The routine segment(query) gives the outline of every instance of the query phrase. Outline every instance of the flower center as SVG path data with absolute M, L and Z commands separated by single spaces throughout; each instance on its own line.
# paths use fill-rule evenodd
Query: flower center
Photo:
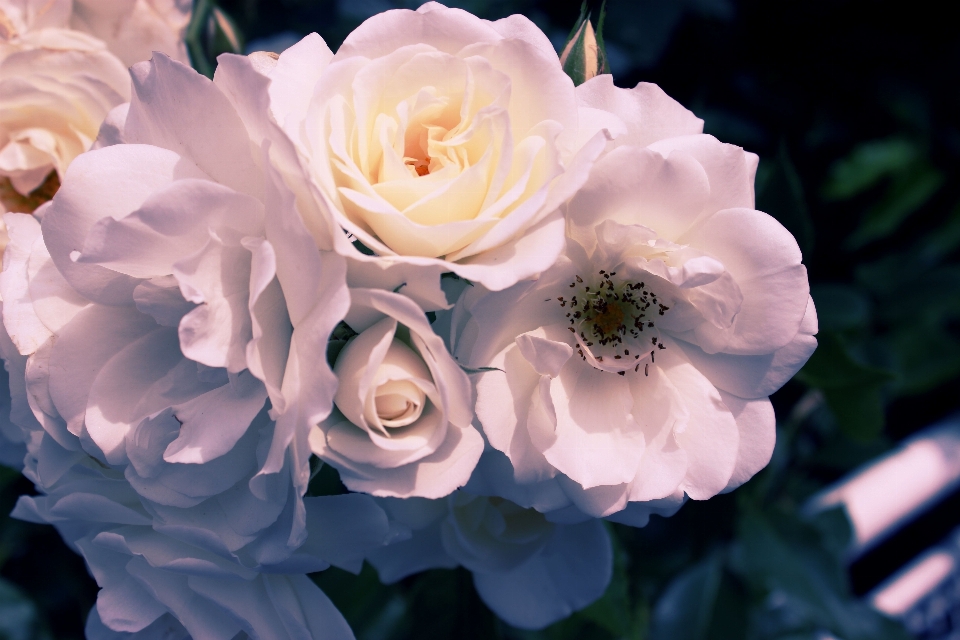
M 428 155 L 425 159 L 421 159 L 408 157 L 404 158 L 404 163 L 416 173 L 416 175 L 421 177 L 430 173 L 429 167 L 431 160 Z
M 406 426 L 416 421 L 422 413 L 425 405 L 425 394 L 414 384 L 407 380 L 391 380 L 376 389 L 374 403 L 377 415 L 383 427 L 394 428 Z
M 27 195 L 23 195 L 16 191 L 8 177 L 0 176 L 0 212 L 5 208 L 7 212 L 26 213 L 31 213 L 41 205 L 53 198 L 59 188 L 60 184 L 58 173 L 54 169 L 46 178 L 43 183 Z
M 584 361 L 601 370 L 614 372 L 624 376 L 628 369 L 638 373 L 642 363 L 645 375 L 649 375 L 647 358 L 654 363 L 656 350 L 665 348 L 659 337 L 659 331 L 656 326 L 656 318 L 665 314 L 670 307 L 662 303 L 655 292 L 643 281 L 637 282 L 621 279 L 613 280 L 617 273 L 600 270 L 598 279 L 589 284 L 578 274 L 568 287 L 575 290 L 569 299 L 563 296 L 556 298 L 562 308 L 567 309 L 568 329 L 576 337 L 578 353 Z

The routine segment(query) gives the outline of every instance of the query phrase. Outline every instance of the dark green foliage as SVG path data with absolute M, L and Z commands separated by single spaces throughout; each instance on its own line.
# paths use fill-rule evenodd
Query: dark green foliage
M 819 347 L 796 378 L 810 386 L 821 390 L 843 429 L 850 436 L 865 440 L 872 439 L 881 433 L 884 420 L 881 388 L 894 377 L 887 371 L 858 362 L 853 356 L 839 333 L 825 330 L 818 335 Z

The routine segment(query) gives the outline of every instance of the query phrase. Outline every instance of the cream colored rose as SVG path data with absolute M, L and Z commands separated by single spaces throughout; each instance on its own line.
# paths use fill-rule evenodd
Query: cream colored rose
M 98 40 L 83 33 L 59 29 L 44 29 L 5 41 L 7 53 L 0 61 L 0 176 L 6 177 L 19 193 L 26 195 L 41 185 L 52 170 L 61 177 L 72 160 L 91 146 L 106 115 L 115 106 L 130 99 L 129 77 L 122 63 Z
M 150 59 L 153 51 L 159 51 L 184 64 L 190 63 L 183 37 L 191 15 L 191 0 L 74 0 L 70 24 L 72 28 L 92 34 L 104 42 L 111 51 L 128 67 L 138 62 Z
M 361 333 L 349 340 L 336 357 L 334 369 L 339 381 L 333 414 L 310 433 L 312 451 L 337 468 L 346 487 L 380 496 L 437 498 L 447 495 L 467 482 L 483 450 L 483 440 L 470 423 L 473 418 L 471 384 L 413 301 L 399 294 L 369 289 L 352 289 L 352 308 L 345 321 Z
M 130 99 L 129 65 L 148 59 L 155 49 L 187 62 L 182 36 L 190 10 L 182 0 L 8 0 L 0 0 L 0 178 L 24 197 L 38 188 L 53 171 L 60 179 L 73 158 L 90 148 L 109 110 Z M 7 204 L 4 209 L 22 210 Z
M 319 37 L 311 36 L 285 52 L 271 71 L 271 103 L 275 118 L 295 142 L 306 166 L 316 206 L 315 216 L 332 211 L 340 226 L 376 255 L 367 257 L 354 248 L 345 234 L 338 250 L 357 260 L 437 266 L 497 290 L 540 272 L 553 262 L 563 245 L 563 220 L 556 209 L 580 187 L 606 138 L 578 108 L 577 93 L 546 36 L 527 19 L 516 15 L 493 23 L 430 1 L 415 11 L 391 11 L 372 17 L 351 33 L 334 56 Z

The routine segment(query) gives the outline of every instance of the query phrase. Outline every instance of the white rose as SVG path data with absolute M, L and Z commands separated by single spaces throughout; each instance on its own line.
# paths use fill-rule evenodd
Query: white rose
M 122 470 L 94 459 L 86 450 L 82 440 L 57 427 L 52 395 L 47 363 L 21 355 L 0 330 L 0 348 L 12 381 L 13 420 L 28 448 L 24 474 L 34 482 L 41 495 L 21 497 L 11 516 L 56 527 L 70 547 L 82 555 L 101 590 L 87 621 L 86 636 L 94 640 L 116 639 L 118 633 L 175 638 L 232 638 L 242 631 L 253 637 L 309 637 L 354 638 L 345 621 L 322 592 L 302 574 L 332 565 L 358 573 L 365 554 L 382 545 L 390 533 L 384 512 L 367 496 L 357 495 L 304 498 L 305 520 L 312 533 L 307 542 L 286 560 L 268 566 L 257 564 L 270 549 L 269 536 L 284 535 L 284 523 L 293 513 L 294 495 L 288 498 L 279 521 L 258 537 L 256 530 L 273 517 L 271 507 L 243 495 L 248 476 L 232 488 L 191 508 L 175 508 L 147 498 Z M 158 456 L 150 460 L 146 447 L 163 448 L 162 434 L 142 430 L 143 447 L 130 450 L 139 465 L 163 466 Z M 202 491 L 210 482 L 194 472 L 192 492 Z M 206 473 L 233 474 L 231 468 L 207 468 Z M 170 473 L 155 475 L 166 483 L 177 480 Z M 17 251 L 18 230 L 15 223 L 13 253 Z
M 483 450 L 483 439 L 470 423 L 474 417 L 470 381 L 450 355 L 441 339 L 435 334 L 419 306 L 401 294 L 369 289 L 352 289 L 352 305 L 345 322 L 360 334 L 350 339 L 336 357 L 335 369 L 340 384 L 334 399 L 337 409 L 310 434 L 312 451 L 338 469 L 346 487 L 380 496 L 440 498 L 466 483 Z
M 645 148 L 628 145 L 613 149 L 595 164 L 589 183 L 567 204 L 569 237 L 565 254 L 536 281 L 488 295 L 474 287 L 459 305 L 468 318 L 457 348 L 458 359 L 471 367 L 498 367 L 477 377 L 477 415 L 490 444 L 511 460 L 513 481 L 542 493 L 527 500 L 565 508 L 564 500 L 595 518 L 618 513 L 620 521 L 643 523 L 648 514 L 627 505 L 659 500 L 705 499 L 743 483 L 768 462 L 775 442 L 775 420 L 768 397 L 799 369 L 815 348 L 816 318 L 800 253 L 793 237 L 770 216 L 754 210 L 752 182 L 757 157 L 701 134 L 663 140 Z
M 29 429 L 32 456 L 25 472 L 45 494 L 21 497 L 11 516 L 56 527 L 67 543 L 82 555 L 101 590 L 86 622 L 86 638 L 108 640 L 132 633 L 138 637 L 189 638 L 232 638 L 244 631 L 250 638 L 331 638 L 347 640 L 354 638 L 345 620 L 323 592 L 302 572 L 332 565 L 358 573 L 365 554 L 382 545 L 388 534 L 388 521 L 382 509 L 369 496 L 355 495 L 306 498 L 306 516 L 312 535 L 298 553 L 310 557 L 311 565 L 276 567 L 266 574 L 250 562 L 234 562 L 214 541 L 208 523 L 198 525 L 197 510 L 186 518 L 165 521 L 141 503 L 141 497 L 123 480 L 123 476 L 85 456 L 64 449 L 43 434 Z M 233 520 L 223 524 L 221 530 L 235 537 L 244 535 Z M 218 509 L 217 500 L 204 504 L 205 510 Z
M 153 51 L 159 51 L 184 64 L 190 63 L 183 37 L 191 16 L 191 0 L 73 0 L 73 11 L 70 22 L 71 28 L 91 34 L 103 41 L 126 67 L 151 58 Z
M 91 146 L 106 115 L 114 107 L 131 99 L 127 66 L 149 58 L 154 49 L 187 61 L 182 34 L 189 16 L 189 6 L 156 0 L 128 0 L 124 2 L 99 3 L 64 0 L 0 0 L 0 179 L 6 179 L 22 197 L 32 193 L 54 171 L 61 179 L 71 160 Z M 5 210 L 26 212 L 23 204 L 8 194 Z
M 41 216 L 6 214 L 11 240 L 0 281 L 4 326 L 16 350 L 4 354 L 7 361 L 20 363 L 30 413 L 20 416 L 28 451 L 25 471 L 41 491 L 34 519 L 62 523 L 63 531 L 74 531 L 78 521 L 142 526 L 198 548 L 181 552 L 177 542 L 159 540 L 153 554 L 131 547 L 151 568 L 180 571 L 179 578 L 146 570 L 134 576 L 160 605 L 127 604 L 147 623 L 168 610 L 189 626 L 164 593 L 190 578 L 213 555 L 224 570 L 253 582 L 260 573 L 305 573 L 322 569 L 338 549 L 314 550 L 326 533 L 308 536 L 311 499 L 303 499 L 309 477 L 308 427 L 328 416 L 337 382 L 325 359 L 328 337 L 349 306 L 343 257 L 318 249 L 295 208 L 292 195 L 266 163 L 240 115 L 257 111 L 250 105 L 265 97 L 266 81 L 240 57 L 214 83 L 181 64 L 159 55 L 133 68 L 134 96 L 125 118 L 117 121 L 119 143 L 82 154 L 67 170 L 62 187 Z M 112 629 L 125 632 L 124 582 L 115 583 L 104 569 L 101 618 Z M 112 530 L 111 536 L 96 538 L 109 547 L 133 544 L 125 531 Z M 95 545 L 81 548 L 96 573 L 99 562 Z M 75 468 L 75 481 L 62 474 Z
M 580 114 L 575 91 L 547 37 L 526 18 L 516 15 L 493 23 L 464 12 L 430 2 L 413 11 L 389 11 L 370 18 L 347 37 L 335 56 L 315 34 L 284 52 L 271 71 L 271 107 L 277 121 L 296 143 L 310 180 L 315 210 L 304 209 L 310 228 L 324 227 L 323 212 L 332 211 L 339 225 L 377 255 L 367 256 L 353 248 L 348 237 L 338 238 L 338 251 L 359 261 L 378 261 L 393 265 L 411 264 L 455 273 L 499 290 L 548 267 L 563 245 L 563 222 L 557 207 L 578 190 L 606 139 L 590 116 Z
M 472 572 L 474 584 L 481 599 L 502 619 L 513 626 L 526 629 L 541 629 L 587 606 L 603 595 L 611 579 L 613 559 L 610 539 L 602 523 L 594 518 L 574 525 L 551 523 L 537 510 L 523 508 L 503 498 L 478 496 L 461 491 L 438 501 L 381 499 L 377 502 L 385 509 L 395 529 L 409 529 L 409 536 L 369 554 L 367 559 L 375 566 L 382 582 L 391 583 L 424 569 L 463 566 Z
M 41 185 L 53 170 L 61 177 L 72 160 L 91 146 L 106 115 L 114 106 L 129 100 L 130 83 L 126 68 L 99 40 L 80 32 L 50 28 L 19 34 L 0 42 L 0 177 L 6 178 L 20 194 L 26 195 Z

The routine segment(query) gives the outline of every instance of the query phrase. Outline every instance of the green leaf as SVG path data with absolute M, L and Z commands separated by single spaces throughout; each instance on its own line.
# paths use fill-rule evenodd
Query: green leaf
M 614 568 L 611 582 L 603 596 L 598 600 L 577 614 L 591 621 L 598 627 L 607 631 L 614 637 L 629 640 L 640 640 L 645 622 L 644 610 L 635 608 L 631 604 L 629 579 L 627 573 L 628 555 L 616 535 L 611 532 L 611 539 L 614 545 Z
M 855 148 L 848 156 L 834 163 L 831 168 L 829 177 L 823 188 L 822 195 L 827 200 L 844 200 L 855 196 L 873 187 L 886 177 L 905 170 L 921 156 L 920 150 L 916 144 L 909 140 L 895 137 L 884 140 L 877 140 L 863 143 Z
M 0 577 L 0 637 L 9 640 L 32 640 L 37 637 L 39 623 L 36 606 L 14 585 Z
M 939 324 L 931 323 L 915 323 L 897 328 L 887 341 L 895 355 L 899 376 L 895 388 L 898 393 L 907 395 L 923 393 L 960 376 L 960 340 Z
M 714 553 L 676 577 L 667 587 L 657 602 L 653 611 L 650 640 L 699 640 L 707 637 L 721 583 L 723 564 L 722 556 L 718 553 Z
M 409 622 L 406 618 L 409 606 L 399 585 L 382 585 L 376 572 L 371 565 L 365 562 L 359 576 L 334 567 L 310 576 L 331 600 L 347 621 L 359 640 L 378 640 L 399 637 L 399 633 Z
M 868 210 L 860 224 L 846 241 L 846 246 L 851 249 L 856 249 L 877 240 L 887 237 L 898 229 L 902 223 L 931 199 L 944 183 L 945 177 L 943 173 L 924 162 L 898 175 L 881 200 Z
M 845 331 L 862 327 L 868 325 L 872 314 L 871 301 L 867 295 L 855 287 L 843 284 L 816 284 L 811 286 L 811 295 L 815 303 L 819 326 L 821 331 Z
M 450 570 L 432 570 L 419 574 L 409 593 L 411 628 L 406 638 L 456 638 L 460 640 L 488 640 L 499 637 L 498 629 L 502 625 L 482 602 L 476 593 L 470 571 L 461 568 Z
M 889 381 L 894 377 L 888 371 L 864 364 L 854 359 L 842 338 L 836 333 L 825 331 L 818 335 L 819 346 L 810 359 L 797 375 L 800 380 L 811 386 L 822 389 L 845 388 L 852 385 L 878 385 Z
M 960 201 L 953 208 L 947 218 L 941 226 L 932 231 L 924 238 L 920 251 L 921 256 L 927 261 L 931 263 L 937 262 L 960 247 Z
M 818 546 L 832 555 L 838 566 L 842 566 L 846 559 L 846 553 L 853 536 L 853 529 L 847 513 L 842 505 L 816 513 L 808 519 L 809 523 L 819 534 Z
M 828 405 L 835 415 L 842 431 L 851 437 L 862 440 L 874 438 L 882 432 L 884 421 L 883 402 L 880 389 L 895 377 L 889 371 L 864 364 L 854 358 L 841 337 L 834 332 L 824 331 L 818 335 L 819 346 L 810 359 L 797 375 L 799 380 L 822 391 Z
M 947 323 L 960 318 L 960 296 L 956 295 L 960 288 L 960 265 L 952 264 L 931 268 L 916 264 L 916 257 L 909 253 L 898 253 L 869 264 L 861 265 L 856 272 L 857 281 L 877 295 L 876 316 L 892 325 L 915 326 L 927 323 Z
M 805 521 L 795 516 L 772 517 L 748 510 L 740 520 L 735 565 L 743 577 L 756 591 L 764 606 L 755 609 L 753 637 L 775 638 L 814 631 L 827 631 L 847 640 L 905 640 L 909 637 L 900 625 L 889 620 L 851 595 L 839 547 L 850 531 L 837 520 L 843 512 L 820 516 L 815 522 Z
M 193 68 L 211 79 L 216 68 L 216 58 L 222 53 L 243 53 L 243 36 L 235 23 L 224 11 L 217 7 L 214 0 L 195 0 L 191 20 L 185 32 L 185 41 Z

